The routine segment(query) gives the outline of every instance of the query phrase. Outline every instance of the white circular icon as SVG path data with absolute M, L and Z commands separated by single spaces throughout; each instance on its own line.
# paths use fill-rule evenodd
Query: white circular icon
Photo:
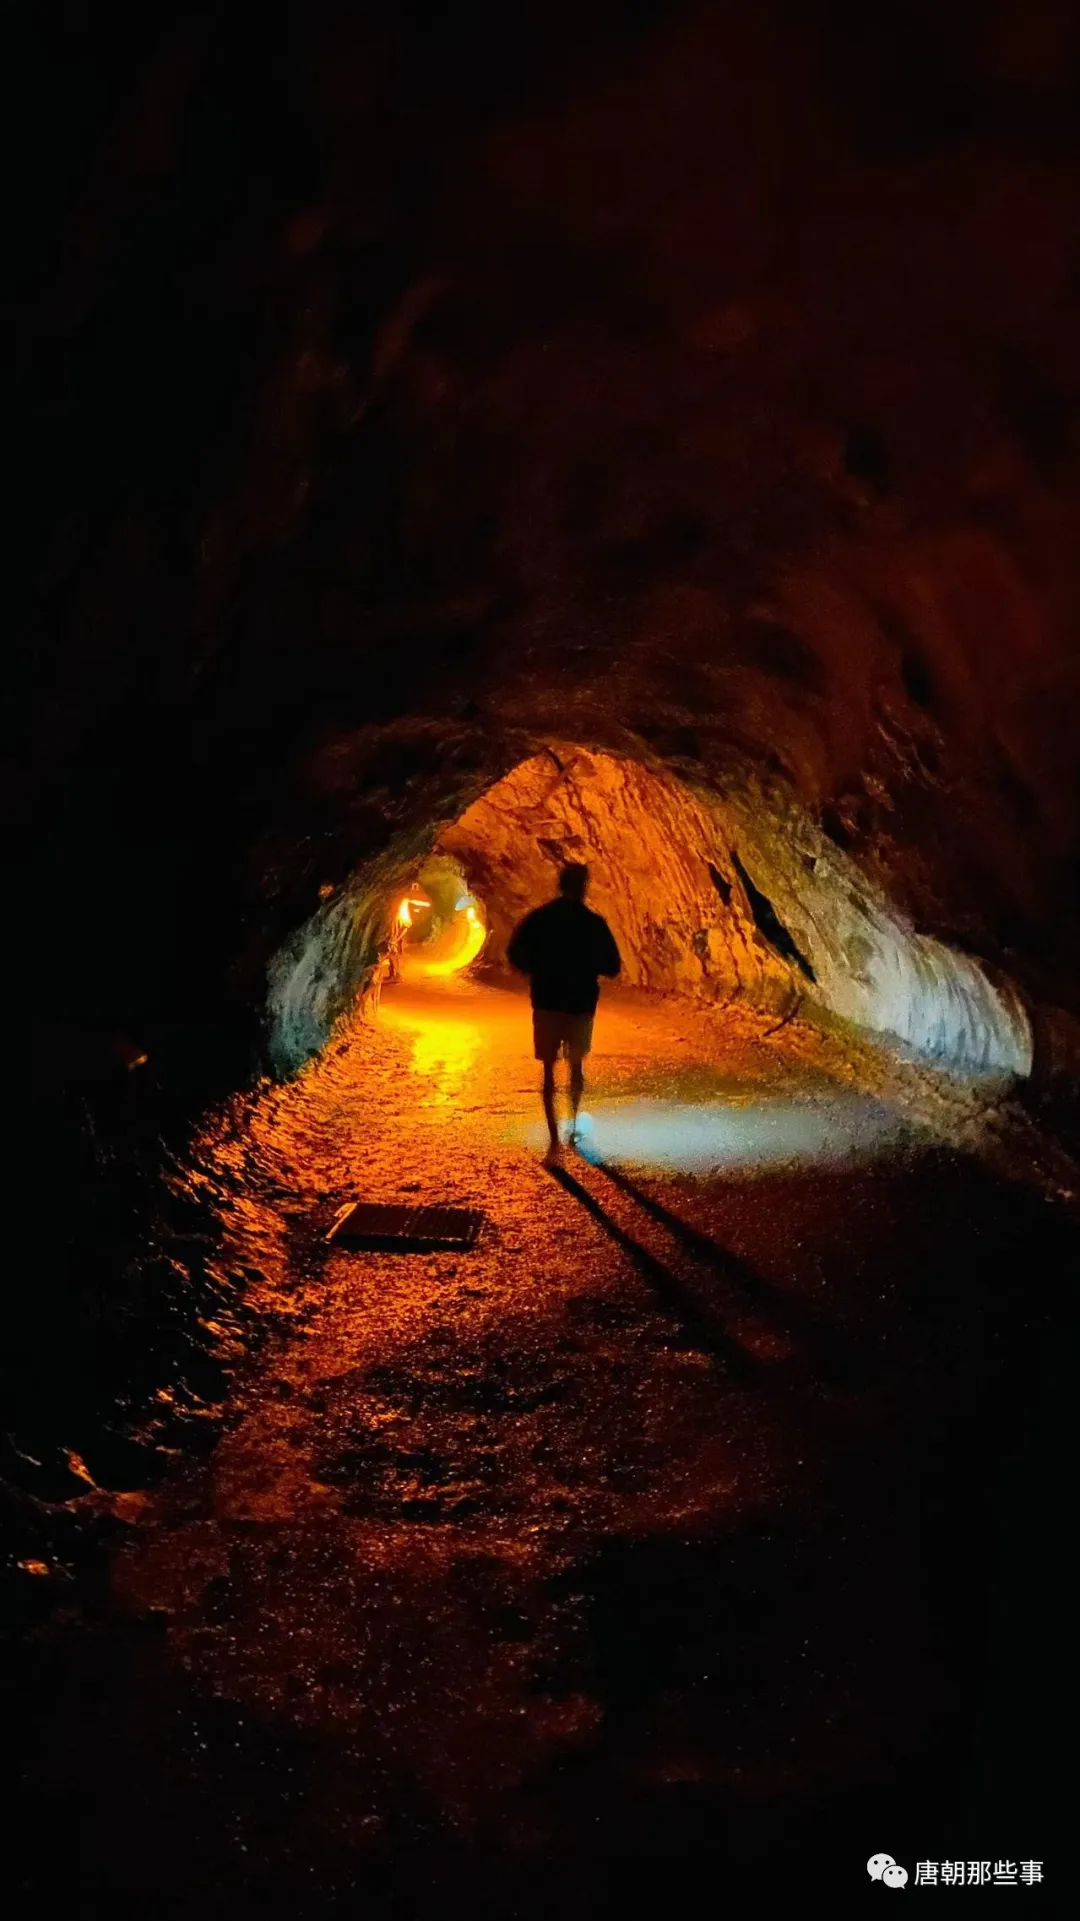
M 871 1856 L 867 1863 L 867 1871 L 870 1877 L 875 1880 L 881 1880 L 886 1869 L 895 1866 L 894 1856 L 884 1853 L 878 1853 Z
M 906 1869 L 894 1863 L 892 1863 L 884 1869 L 881 1878 L 884 1884 L 893 1887 L 903 1887 L 908 1882 L 908 1873 Z

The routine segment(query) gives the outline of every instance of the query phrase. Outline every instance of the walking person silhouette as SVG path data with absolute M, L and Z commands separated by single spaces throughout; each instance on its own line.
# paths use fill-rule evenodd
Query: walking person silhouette
M 561 1154 L 556 1109 L 555 1063 L 563 1050 L 570 1068 L 571 1142 L 576 1138 L 584 1083 L 584 1061 L 591 1048 L 593 1025 L 599 994 L 599 976 L 614 978 L 622 968 L 619 951 L 606 920 L 585 905 L 590 872 L 583 864 L 565 864 L 559 875 L 557 897 L 527 915 L 515 929 L 506 951 L 510 965 L 530 978 L 535 1058 L 543 1064 L 542 1102 L 549 1135 L 548 1161 L 557 1161 Z

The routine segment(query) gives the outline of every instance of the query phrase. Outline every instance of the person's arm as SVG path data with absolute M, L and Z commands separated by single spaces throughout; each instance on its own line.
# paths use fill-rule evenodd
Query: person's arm
M 598 945 L 597 972 L 607 978 L 614 978 L 621 972 L 621 957 L 610 928 L 604 919 L 598 916 Z
M 507 959 L 511 967 L 523 974 L 529 974 L 532 969 L 531 913 L 525 917 L 514 930 L 507 947 Z

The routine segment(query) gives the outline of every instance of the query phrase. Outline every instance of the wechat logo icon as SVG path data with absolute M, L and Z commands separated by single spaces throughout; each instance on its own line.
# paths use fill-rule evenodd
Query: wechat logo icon
M 872 1880 L 881 1881 L 884 1885 L 894 1888 L 902 1888 L 907 1884 L 908 1878 L 907 1870 L 897 1864 L 891 1855 L 884 1853 L 878 1853 L 871 1856 L 867 1863 L 867 1872 Z

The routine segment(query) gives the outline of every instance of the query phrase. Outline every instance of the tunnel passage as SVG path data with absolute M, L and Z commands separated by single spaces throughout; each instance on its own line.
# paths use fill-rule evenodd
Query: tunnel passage
M 591 867 L 591 900 L 610 923 L 623 956 L 625 981 L 633 987 L 717 1004 L 741 999 L 784 1020 L 798 1008 L 809 1018 L 829 1016 L 962 1072 L 1007 1077 L 1031 1072 L 1031 1023 L 1017 992 L 992 980 L 977 961 L 915 931 L 850 857 L 834 845 L 784 789 L 766 787 L 753 769 L 733 762 L 722 785 L 694 785 L 658 763 L 553 740 L 483 786 L 453 819 L 432 820 L 422 834 L 360 870 L 276 956 L 270 971 L 271 1054 L 277 1072 L 290 1072 L 320 1049 L 396 940 L 403 968 L 414 979 L 459 971 L 481 955 L 484 968 L 505 971 L 507 939 L 520 916 L 553 893 L 558 869 L 566 860 Z
M 453 860 L 437 854 L 424 862 L 396 904 L 391 903 L 390 925 L 393 930 L 398 976 L 406 981 L 419 982 L 450 977 L 467 969 L 480 955 L 488 934 L 484 905 L 471 889 L 463 868 Z
M 437 847 L 460 860 L 487 904 L 491 930 L 485 956 L 488 966 L 504 967 L 507 942 L 514 925 L 532 907 L 553 894 L 559 869 L 568 861 L 590 866 L 590 901 L 610 923 L 623 957 L 624 980 L 632 986 L 714 1000 L 744 994 L 762 1005 L 782 1005 L 789 981 L 780 956 L 756 939 L 740 901 L 723 908 L 709 873 L 713 862 L 732 870 L 729 833 L 715 806 L 675 778 L 623 757 L 558 746 L 521 762 L 439 833 Z

